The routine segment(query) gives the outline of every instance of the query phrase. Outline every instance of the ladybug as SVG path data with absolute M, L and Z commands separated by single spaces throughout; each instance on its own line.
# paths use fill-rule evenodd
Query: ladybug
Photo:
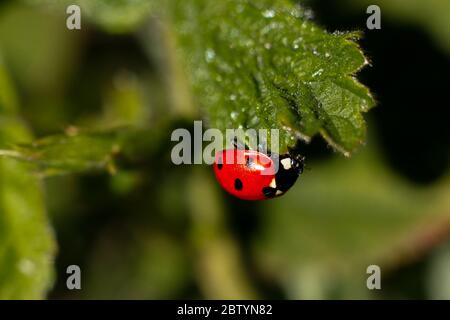
M 233 148 L 235 149 L 227 149 L 216 153 L 214 165 L 215 176 L 222 187 L 229 193 L 243 200 L 263 200 L 273 198 L 284 194 L 296 181 L 299 175 L 303 172 L 305 157 L 289 153 L 281 155 L 273 155 L 270 157 L 266 154 L 255 150 L 243 149 Z

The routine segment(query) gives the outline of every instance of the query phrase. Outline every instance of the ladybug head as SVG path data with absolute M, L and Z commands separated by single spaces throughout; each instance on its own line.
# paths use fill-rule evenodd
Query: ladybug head
M 288 147 L 288 151 L 287 155 L 291 160 L 291 166 L 294 171 L 299 175 L 303 173 L 305 166 L 305 156 L 301 155 L 296 148 L 294 148 Z

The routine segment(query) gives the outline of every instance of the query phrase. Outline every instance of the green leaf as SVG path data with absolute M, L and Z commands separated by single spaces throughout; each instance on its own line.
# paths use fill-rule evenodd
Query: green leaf
M 374 101 L 367 88 L 357 82 L 354 76 L 368 62 L 355 41 L 361 36 L 357 33 L 328 33 L 308 19 L 307 11 L 287 0 L 274 1 L 270 0 L 259 1 L 237 0 L 214 1 L 202 0 L 173 0 L 169 11 L 180 48 L 187 66 L 189 78 L 196 90 L 198 101 L 202 106 L 210 126 L 224 130 L 228 128 L 272 128 L 280 129 L 281 142 L 280 151 L 286 151 L 288 146 L 294 146 L 297 139 L 309 140 L 318 132 L 336 149 L 348 155 L 364 142 L 366 128 L 362 114 L 374 106 Z
M 52 282 L 53 274 L 53 261 L 55 250 L 53 235 L 48 223 L 41 185 L 36 177 L 32 175 L 26 164 L 10 159 L 0 158 L 0 299 L 32 299 L 43 298 Z M 27 129 L 23 124 L 13 113 L 16 99 L 2 66 L 0 63 L 0 147 L 4 147 L 7 143 L 28 141 L 31 137 Z

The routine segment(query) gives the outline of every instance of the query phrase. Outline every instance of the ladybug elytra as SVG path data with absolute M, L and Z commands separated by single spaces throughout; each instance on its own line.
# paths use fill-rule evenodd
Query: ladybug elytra
M 227 149 L 216 153 L 214 165 L 214 171 L 217 179 L 221 186 L 229 193 L 243 200 L 263 200 L 273 198 L 284 194 L 296 181 L 299 175 L 303 172 L 304 164 L 304 157 L 299 155 L 292 155 L 289 153 L 281 155 L 273 155 L 270 157 L 264 153 L 252 150 L 234 148 L 236 149 Z

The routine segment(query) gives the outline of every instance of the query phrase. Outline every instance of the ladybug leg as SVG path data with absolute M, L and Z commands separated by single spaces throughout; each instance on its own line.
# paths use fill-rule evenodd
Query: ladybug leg
M 267 144 L 265 143 L 259 143 L 258 146 L 257 150 L 260 152 L 261 152 L 269 156 L 270 158 L 272 155 L 272 154 L 271 150 L 267 148 Z
M 232 143 L 235 148 L 235 149 L 239 149 L 250 150 L 250 149 L 247 144 L 246 144 L 241 141 L 235 136 L 233 139 Z

